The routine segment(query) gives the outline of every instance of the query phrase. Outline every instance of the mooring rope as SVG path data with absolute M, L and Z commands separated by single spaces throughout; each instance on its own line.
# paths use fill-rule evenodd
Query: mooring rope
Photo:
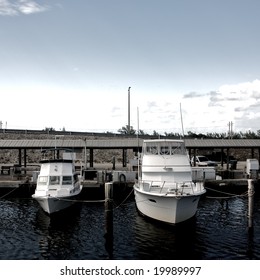
M 49 196 L 52 198 L 63 201 L 73 202 L 88 203 L 96 203 L 105 202 L 105 200 L 84 200 L 68 199 L 59 197 Z
M 58 197 L 51 196 L 49 197 L 54 198 L 58 200 L 71 202 L 88 203 L 102 203 L 106 201 L 105 199 L 103 200 L 80 200 L 70 199 Z M 123 205 L 128 198 L 129 198 L 132 193 L 133 193 L 134 189 L 131 190 L 131 191 L 122 202 L 118 205 L 113 208 L 116 209 Z M 114 205 L 116 205 L 115 203 Z
M 0 197 L 0 199 L 2 199 L 15 191 L 19 188 L 20 187 L 16 188 L 13 189 L 9 192 Z
M 131 191 L 121 203 L 114 208 L 115 209 L 119 208 L 120 206 L 124 204 L 125 201 L 129 198 L 132 193 L 133 193 L 134 189 L 131 190 Z
M 219 193 L 227 195 L 230 195 L 228 196 L 224 196 L 226 197 L 222 196 L 220 197 L 206 196 L 207 198 L 216 199 L 225 199 L 237 197 L 244 197 L 248 196 L 248 192 L 245 192 L 241 194 L 237 194 L 231 193 L 220 191 L 206 187 L 204 188 L 218 193 Z

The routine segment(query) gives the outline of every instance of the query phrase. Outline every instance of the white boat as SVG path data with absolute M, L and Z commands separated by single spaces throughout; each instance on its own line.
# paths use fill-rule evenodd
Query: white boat
M 176 224 L 187 220 L 193 217 L 196 213 L 200 197 L 206 192 L 203 182 L 192 182 L 192 171 L 188 154 L 183 140 L 158 139 L 156 140 L 144 140 L 142 154 L 140 172 L 138 180 L 134 185 L 135 200 L 138 211 L 145 216 L 165 223 Z
M 49 214 L 55 213 L 67 208 L 76 202 L 76 200 L 82 189 L 82 186 L 76 172 L 73 160 L 67 159 L 56 159 L 52 160 L 41 160 L 41 167 L 39 175 L 37 179 L 36 191 L 32 196 L 40 205 L 45 212 Z

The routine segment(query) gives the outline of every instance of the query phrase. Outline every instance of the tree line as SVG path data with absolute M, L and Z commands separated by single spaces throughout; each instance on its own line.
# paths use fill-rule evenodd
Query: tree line
M 198 133 L 190 131 L 186 132 L 184 136 L 186 138 L 213 139 L 260 139 L 260 129 L 255 132 L 254 131 L 238 132 L 234 132 L 230 133 L 226 132 L 220 133 L 213 132 L 207 133 Z M 144 130 L 139 130 L 139 132 L 136 130 L 131 126 L 126 125 L 119 129 L 118 133 L 126 135 L 137 135 L 137 134 L 141 136 L 160 136 L 161 134 L 154 130 L 152 134 L 149 134 L 143 131 Z M 179 133 L 169 133 L 165 132 L 162 136 L 164 136 L 174 138 L 179 138 L 183 137 L 183 135 Z

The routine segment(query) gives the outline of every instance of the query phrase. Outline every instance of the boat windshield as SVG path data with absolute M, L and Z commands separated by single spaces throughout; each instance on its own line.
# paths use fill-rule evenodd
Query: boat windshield
M 185 153 L 184 143 L 180 142 L 169 142 L 163 143 L 165 142 L 159 143 L 161 142 L 156 143 L 148 142 L 144 144 L 144 154 L 149 155 L 170 155 L 179 154 L 184 155 Z
M 200 162 L 205 162 L 209 161 L 207 157 L 203 156 L 198 156 Z
M 63 176 L 62 179 L 62 185 L 71 185 L 72 183 L 72 176 Z
M 49 176 L 39 176 L 38 179 L 38 184 L 41 185 L 47 185 L 48 177 Z
M 50 176 L 50 185 L 59 185 L 60 183 L 60 176 Z

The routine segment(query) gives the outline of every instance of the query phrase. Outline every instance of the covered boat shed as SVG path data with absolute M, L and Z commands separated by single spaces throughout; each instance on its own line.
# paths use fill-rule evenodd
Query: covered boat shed
M 89 150 L 89 155 L 90 166 L 93 166 L 93 149 L 121 149 L 123 153 L 123 167 L 126 163 L 126 151 L 129 149 L 133 149 L 134 151 L 141 150 L 143 139 L 135 137 L 136 138 L 115 138 L 109 137 L 106 139 L 92 139 L 94 140 L 82 139 L 45 139 L 41 140 L 35 139 L 25 139 L 9 140 L 11 139 L 0 140 L 0 149 L 5 150 L 10 150 L 15 149 L 19 151 L 18 156 L 18 165 L 26 167 L 27 150 L 35 149 L 39 150 L 55 148 L 64 149 L 69 149 L 82 152 Z M 189 152 L 190 156 L 195 156 L 202 150 L 220 150 L 220 155 L 226 155 L 227 162 L 229 160 L 230 150 L 235 149 L 241 150 L 250 149 L 252 158 L 260 159 L 260 139 L 185 139 L 185 145 Z M 223 156 L 220 161 L 222 165 L 224 160 Z

